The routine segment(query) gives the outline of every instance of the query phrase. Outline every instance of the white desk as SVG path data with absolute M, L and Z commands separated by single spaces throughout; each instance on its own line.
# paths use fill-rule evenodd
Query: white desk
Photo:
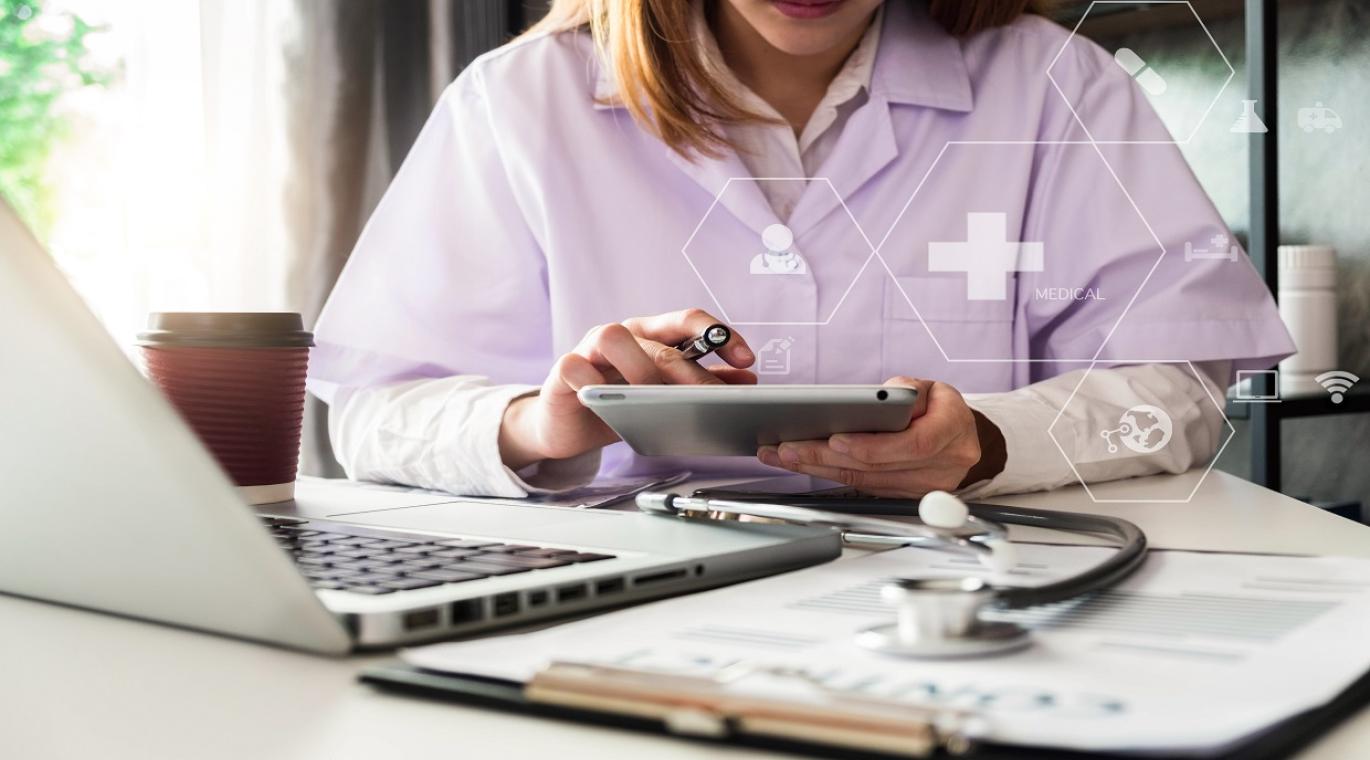
M 0 758 L 134 758 L 273 759 L 280 758 L 457 758 L 550 756 L 560 758 L 650 757 L 654 760 L 727 757 L 767 758 L 781 755 L 715 747 L 385 694 L 355 683 L 356 670 L 383 657 L 360 657 L 332 660 L 0 595 Z M 1120 514 L 1142 525 L 1156 547 L 1332 554 L 1370 557 L 1370 527 L 1357 525 L 1233 477 L 1214 472 L 1190 504 L 1095 504 L 1079 489 L 1013 498 L 1012 503 Z M 1300 756 L 1306 760 L 1331 760 L 1370 753 L 1370 711 L 1364 711 Z M 1148 491 L 1150 478 L 1098 487 L 1099 498 L 1124 498 Z

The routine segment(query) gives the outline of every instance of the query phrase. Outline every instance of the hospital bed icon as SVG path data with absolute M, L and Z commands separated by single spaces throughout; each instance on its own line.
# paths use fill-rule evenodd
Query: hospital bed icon
M 1239 258 L 1240 250 L 1238 246 L 1230 243 L 1230 238 L 1223 234 L 1216 234 L 1210 240 L 1211 248 L 1195 248 L 1191 242 L 1185 241 L 1185 262 L 1197 260 L 1226 260 L 1235 262 Z

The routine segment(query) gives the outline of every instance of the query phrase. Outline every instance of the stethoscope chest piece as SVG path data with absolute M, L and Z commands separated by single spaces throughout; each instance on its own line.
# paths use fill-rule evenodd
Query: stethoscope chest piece
M 858 645 L 883 654 L 922 659 L 944 659 L 983 656 L 1010 652 L 1025 648 L 1031 641 L 1028 630 L 1010 622 L 984 620 L 979 614 L 995 601 L 995 589 L 979 578 L 894 579 L 881 589 L 882 598 L 897 608 L 896 622 L 866 628 L 856 638 Z

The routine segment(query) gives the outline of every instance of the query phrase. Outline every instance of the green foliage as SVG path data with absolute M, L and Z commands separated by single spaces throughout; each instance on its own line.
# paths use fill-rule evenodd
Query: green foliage
M 86 36 L 96 30 L 77 15 L 45 11 L 42 0 L 0 0 L 0 196 L 6 197 L 28 224 L 44 236 L 52 222 L 44 173 L 48 157 L 66 128 L 54 105 L 62 95 L 82 87 L 105 84 L 107 77 L 85 68 Z

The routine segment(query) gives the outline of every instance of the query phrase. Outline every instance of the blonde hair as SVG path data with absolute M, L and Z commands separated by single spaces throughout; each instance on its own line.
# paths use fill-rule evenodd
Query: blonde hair
M 687 156 L 693 152 L 715 156 L 730 144 L 721 129 L 722 125 L 755 119 L 709 72 L 695 46 L 691 26 L 691 3 L 706 0 L 554 0 L 549 13 L 525 34 L 588 29 L 618 88 L 618 99 L 637 122 L 677 152 Z M 931 0 L 927 12 L 951 34 L 962 36 L 1007 23 L 1023 13 L 1035 10 L 1036 0 Z

